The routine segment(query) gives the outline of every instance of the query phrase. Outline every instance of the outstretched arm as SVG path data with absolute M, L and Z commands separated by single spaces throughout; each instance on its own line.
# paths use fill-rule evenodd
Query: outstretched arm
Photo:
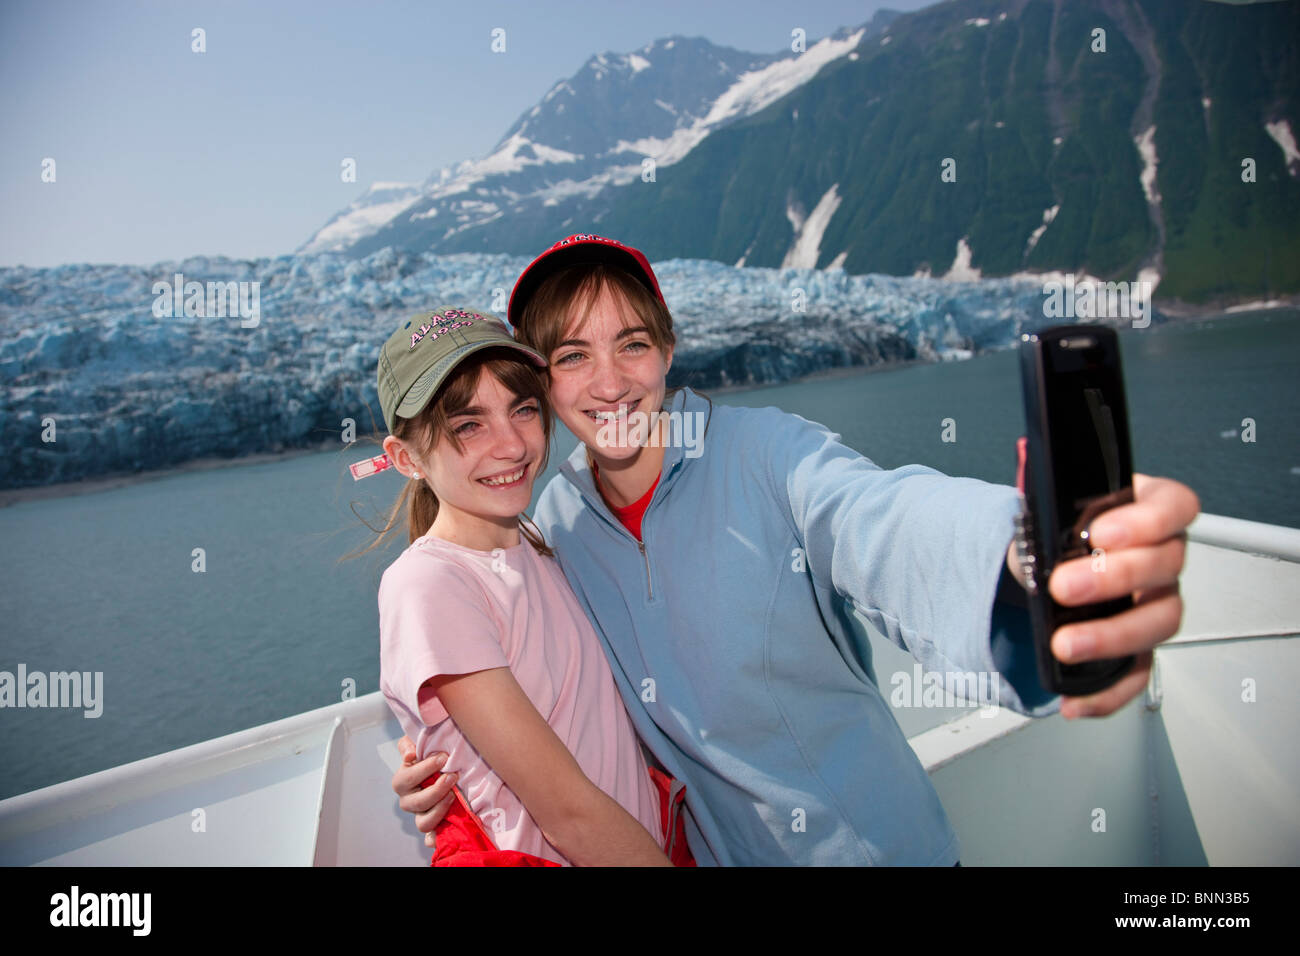
M 798 416 L 773 413 L 763 427 L 750 430 L 767 436 L 759 458 L 767 471 L 779 506 L 787 508 L 792 531 L 804 553 L 825 614 L 840 617 L 833 600 L 844 600 L 875 629 L 933 672 L 986 674 L 995 677 L 998 703 L 1021 713 L 1040 717 L 1057 711 L 1060 700 L 1037 685 L 1026 610 L 995 603 L 1019 502 L 1015 488 L 949 476 L 918 464 L 885 471 L 839 441 L 839 436 Z M 847 633 L 844 650 L 868 667 L 872 656 L 864 633 Z
M 1108 511 L 1093 523 L 1093 543 L 1107 551 L 1106 572 L 1094 572 L 1089 557 L 1061 564 L 1048 585 L 1062 604 L 1085 604 L 1133 593 L 1136 607 L 1116 617 L 1060 628 L 1054 638 L 1054 652 L 1067 663 L 1136 653 L 1137 667 L 1109 690 L 1084 698 L 1055 698 L 1037 686 L 1027 633 L 990 633 L 989 622 L 1007 623 L 992 600 L 1004 567 L 1023 585 L 1014 555 L 1012 518 L 1019 506 L 1014 488 L 947 476 L 917 465 L 885 472 L 838 441 L 838 435 L 793 415 L 773 423 L 767 459 L 777 493 L 784 494 L 814 575 L 844 597 L 880 631 L 932 670 L 997 671 L 1004 675 L 1002 703 L 1022 713 L 1044 715 L 1062 707 L 1065 717 L 1109 715 L 1137 695 L 1149 675 L 1152 647 L 1176 633 L 1183 613 L 1176 583 L 1183 564 L 1185 530 L 1200 508 L 1192 489 L 1169 479 L 1134 476 L 1135 503 Z M 1066 591 L 1081 581 L 1077 594 Z

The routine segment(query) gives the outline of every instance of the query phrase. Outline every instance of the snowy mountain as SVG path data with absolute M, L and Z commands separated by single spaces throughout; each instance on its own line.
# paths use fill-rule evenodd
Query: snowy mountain
M 411 251 L 536 253 L 566 233 L 591 232 L 629 238 L 652 259 L 687 256 L 755 266 L 813 266 L 865 273 L 1004 276 L 1026 271 L 1080 270 L 1117 281 L 1151 281 L 1166 300 L 1223 305 L 1300 293 L 1300 153 L 1295 146 L 1300 125 L 1300 2 L 1225 3 L 1202 0 L 952 0 L 837 33 L 800 53 L 756 58 L 677 37 L 626 55 L 602 54 L 552 90 L 511 128 L 491 156 L 438 174 L 407 206 L 391 207 L 385 194 L 363 199 L 334 230 L 351 242 L 319 235 L 308 246 L 365 255 L 387 245 Z
M 335 254 L 279 257 L 254 261 L 199 257 L 147 267 L 75 265 L 44 269 L 0 268 L 0 394 L 0 488 L 15 488 L 168 467 L 198 458 L 227 457 L 339 442 L 346 419 L 353 419 L 358 438 L 383 425 L 374 383 L 379 345 L 404 316 L 445 303 L 502 312 L 505 297 L 528 258 L 503 255 L 405 253 L 388 248 L 361 259 Z M 832 368 L 958 358 L 1014 344 L 1021 330 L 1046 325 L 1042 280 L 1010 279 L 963 282 L 811 270 L 735 268 L 708 261 L 670 260 L 654 267 L 677 324 L 678 345 L 669 382 L 705 388 L 777 382 Z M 217 282 L 250 290 L 248 315 L 205 307 Z M 190 285 L 209 290 L 202 311 Z
M 342 250 L 380 229 L 421 197 L 423 191 L 419 185 L 381 182 L 371 185 L 364 194 L 330 219 L 298 252 L 311 253 Z
M 1002 275 L 1077 269 L 1109 279 L 1157 282 L 1162 299 L 1225 304 L 1300 294 L 1300 154 L 1295 144 L 1300 125 L 1300 2 L 1235 3 L 1186 0 L 952 0 L 897 17 L 885 33 L 832 62 L 770 107 L 714 131 L 649 187 L 639 183 L 613 188 L 588 204 L 573 230 L 630 238 L 652 259 L 680 256 L 759 266 L 806 265 L 857 273 Z
M 862 38 L 884 29 L 896 14 L 881 10 L 869 25 L 839 33 L 786 54 L 752 54 L 720 47 L 699 38 L 673 37 L 657 40 L 632 53 L 595 55 L 576 74 L 555 84 L 535 106 L 519 117 L 488 156 L 440 170 L 421 185 L 377 184 L 337 215 L 297 250 L 301 253 L 339 251 L 362 256 L 387 246 L 416 251 L 458 252 L 471 251 L 525 253 L 538 244 L 533 233 L 552 234 L 562 222 L 582 213 L 584 202 L 610 188 L 642 180 L 651 161 L 657 169 L 677 163 L 713 131 L 757 112 L 806 83 L 828 63 L 852 53 Z M 501 219 L 513 240 L 502 241 L 502 230 L 482 231 L 482 227 Z

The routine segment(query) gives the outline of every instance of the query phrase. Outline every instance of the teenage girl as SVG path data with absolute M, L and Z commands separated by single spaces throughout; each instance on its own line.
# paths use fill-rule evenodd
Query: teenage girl
M 881 695 L 864 620 L 933 671 L 991 675 L 1002 706 L 1031 715 L 1102 716 L 1133 700 L 1148 680 L 1154 646 L 1176 633 L 1183 608 L 1177 591 L 1186 529 L 1200 506 L 1192 490 L 1172 480 L 1135 476 L 1135 503 L 1109 511 L 1092 525 L 1092 542 L 1108 552 L 1104 573 L 1084 558 L 1057 566 L 1048 584 L 1059 603 L 1078 606 L 1134 592 L 1136 607 L 1114 617 L 1063 627 L 1054 634 L 1053 651 L 1066 663 L 1136 654 L 1139 664 L 1111 689 L 1083 698 L 1055 698 L 1038 687 L 1021 573 L 1012 546 L 1016 489 L 947 475 L 917 465 L 883 471 L 816 423 L 773 409 L 715 406 L 688 388 L 665 394 L 675 344 L 672 321 L 652 270 L 642 253 L 613 240 L 583 234 L 563 240 L 535 260 L 517 281 L 508 310 L 518 339 L 547 356 L 552 409 L 582 443 L 543 492 L 535 516 L 603 643 L 638 734 L 663 767 L 687 785 L 687 835 L 700 864 L 954 864 L 959 844 L 932 785 Z M 392 786 L 427 833 L 445 811 L 444 787 L 419 788 L 437 757 L 399 769 Z M 628 441 L 603 420 L 657 412 L 671 410 L 648 441 Z M 702 418 L 703 446 L 688 454 L 672 426 Z
M 535 478 L 545 467 L 551 427 L 538 353 L 517 344 L 496 318 L 459 309 L 440 309 L 405 322 L 383 346 L 378 371 L 380 401 L 390 434 L 382 444 L 392 466 L 411 479 L 388 526 L 392 528 L 406 502 L 412 543 L 383 575 L 379 596 L 382 692 L 419 753 L 446 752 L 447 783 L 456 782 L 456 806 L 440 829 L 434 865 L 671 865 L 662 848 L 665 813 L 599 643 L 543 538 L 522 523 Z

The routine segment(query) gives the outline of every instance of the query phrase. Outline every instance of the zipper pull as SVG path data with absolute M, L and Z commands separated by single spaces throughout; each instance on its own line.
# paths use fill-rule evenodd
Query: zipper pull
M 648 555 L 643 541 L 638 540 L 637 544 L 640 552 L 645 562 L 646 576 L 647 582 L 648 600 L 653 600 L 653 592 L 650 573 L 650 568 L 648 560 Z

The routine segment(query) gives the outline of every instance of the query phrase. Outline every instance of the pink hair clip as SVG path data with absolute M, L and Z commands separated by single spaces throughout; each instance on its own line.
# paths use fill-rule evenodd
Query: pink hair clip
M 382 454 L 356 463 L 349 466 L 355 481 L 378 473 L 393 466 L 387 454 Z

